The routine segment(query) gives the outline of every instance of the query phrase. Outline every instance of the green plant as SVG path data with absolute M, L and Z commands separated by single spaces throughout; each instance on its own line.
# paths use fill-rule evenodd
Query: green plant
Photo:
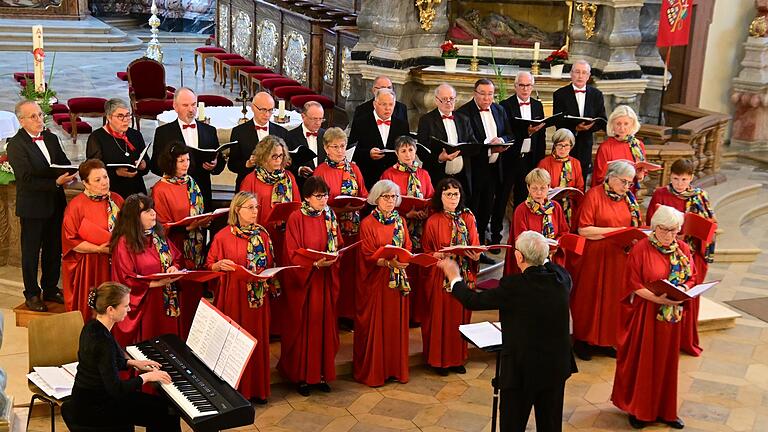
M 24 99 L 37 101 L 46 117 L 50 114 L 52 107 L 52 100 L 56 97 L 56 92 L 52 90 L 51 85 L 54 75 L 54 68 L 56 55 L 55 51 L 51 63 L 48 82 L 45 85 L 45 89 L 41 92 L 37 91 L 35 88 L 34 80 L 27 80 L 25 87 L 22 88 L 20 94 Z
M 492 45 L 491 47 L 491 52 L 492 62 L 489 64 L 494 72 L 496 79 L 496 90 L 494 98 L 497 103 L 504 100 L 508 98 L 508 88 L 507 84 L 506 79 L 503 75 L 503 68 L 499 65 L 496 64 L 495 58 Z

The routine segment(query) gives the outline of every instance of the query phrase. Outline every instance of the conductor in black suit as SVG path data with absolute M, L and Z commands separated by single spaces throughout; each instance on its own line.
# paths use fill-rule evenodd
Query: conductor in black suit
M 22 127 L 15 136 L 10 139 L 7 146 L 8 160 L 15 174 L 16 196 L 16 216 L 20 217 L 22 274 L 24 286 L 25 305 L 31 310 L 41 312 L 48 311 L 44 301 L 50 301 L 63 304 L 63 297 L 57 285 L 60 275 L 62 246 L 61 231 L 66 200 L 63 187 L 74 179 L 76 173 L 69 175 L 50 168 L 50 164 L 69 165 L 70 161 L 63 151 L 56 135 L 44 129 L 44 115 L 39 105 L 35 101 L 23 100 L 15 105 L 15 113 Z M 38 284 L 38 264 L 41 260 L 42 275 Z
M 393 111 L 395 106 L 396 98 L 394 91 L 389 89 L 381 89 L 376 92 L 372 111 L 363 113 L 353 120 L 348 141 L 357 145 L 354 152 L 353 161 L 357 163 L 363 175 L 366 187 L 370 189 L 388 167 L 393 166 L 397 161 L 394 151 L 394 142 L 398 137 L 409 134 L 409 128 L 407 123 L 401 119 L 393 117 Z M 383 148 L 392 152 L 382 152 Z
M 231 147 L 227 166 L 233 173 L 237 174 L 236 183 L 236 190 L 238 190 L 244 177 L 254 170 L 257 162 L 251 156 L 257 143 L 270 134 L 286 140 L 287 131 L 282 127 L 269 121 L 275 110 L 275 102 L 271 95 L 265 92 L 260 92 L 253 96 L 251 106 L 254 120 L 237 125 L 232 131 L 230 140 L 239 142 Z
M 515 84 L 515 94 L 501 102 L 508 117 L 511 126 L 515 144 L 504 156 L 504 195 L 501 201 L 506 203 L 509 197 L 510 192 L 513 192 L 514 207 L 525 201 L 528 195 L 525 179 L 526 175 L 537 166 L 539 162 L 544 158 L 546 150 L 544 123 L 534 126 L 529 126 L 527 122 L 518 121 L 514 118 L 535 119 L 544 119 L 543 103 L 531 97 L 534 84 L 534 77 L 528 71 L 519 71 L 516 77 Z
M 460 151 L 448 152 L 433 137 L 451 144 L 476 141 L 467 117 L 454 111 L 456 99 L 456 90 L 448 84 L 443 83 L 435 89 L 435 100 L 436 108 L 422 116 L 419 120 L 418 131 L 418 141 L 429 148 L 431 152 L 424 157 L 424 167 L 429 173 L 435 187 L 439 181 L 446 177 L 452 177 L 460 182 L 467 196 L 465 200 L 469 201 L 472 192 L 471 187 L 472 172 L 470 158 L 461 156 Z
M 189 174 L 197 183 L 202 194 L 206 213 L 212 210 L 211 174 L 216 175 L 221 173 L 226 165 L 221 153 L 200 152 L 196 149 L 217 149 L 219 145 L 216 128 L 196 120 L 197 112 L 197 95 L 190 89 L 182 86 L 174 94 L 173 106 L 178 116 L 178 120 L 156 128 L 153 143 L 153 151 L 151 161 L 151 171 L 161 177 L 163 173 L 157 162 L 161 154 L 169 152 L 171 143 L 178 142 L 183 142 L 191 149 Z
M 301 164 L 293 163 L 287 168 L 293 173 L 297 180 L 300 190 L 303 185 L 305 179 L 313 175 L 314 170 L 319 164 L 324 162 L 326 158 L 326 154 L 323 144 L 323 137 L 325 129 L 321 127 L 324 120 L 324 110 L 321 104 L 315 101 L 309 101 L 304 104 L 302 111 L 302 123 L 300 127 L 297 127 L 287 132 L 286 141 L 289 151 L 293 151 L 302 146 L 307 147 L 318 156 Z
M 372 93 L 375 97 L 376 92 L 381 89 L 388 89 L 394 91 L 393 85 L 390 79 L 385 76 L 379 76 L 374 79 L 372 86 Z M 401 120 L 408 124 L 407 107 L 401 102 L 396 101 L 392 116 Z M 374 99 L 369 99 L 356 107 L 353 115 L 353 119 L 358 117 L 359 115 L 373 111 L 373 105 Z
M 565 115 L 594 118 L 600 117 L 606 118 L 603 93 L 596 88 L 586 85 L 592 72 L 589 63 L 583 60 L 577 60 L 572 66 L 570 74 L 572 83 L 557 90 L 553 93 L 553 113 L 561 112 Z M 592 171 L 592 157 L 593 133 L 604 128 L 604 123 L 580 123 L 575 129 L 571 129 L 576 138 L 575 146 L 571 150 L 571 155 L 580 161 L 585 182 L 588 176 Z M 559 128 L 566 125 L 558 125 Z
M 540 432 L 560 432 L 562 428 L 562 414 L 565 383 L 572 373 L 577 371 L 570 344 L 569 325 L 569 297 L 572 285 L 571 278 L 565 269 L 547 260 L 549 248 L 544 237 L 539 232 L 525 231 L 516 239 L 514 254 L 521 273 L 502 277 L 499 288 L 481 291 L 470 290 L 461 278 L 457 264 L 452 259 L 443 259 L 438 265 L 445 273 L 454 297 L 469 310 L 499 310 L 502 333 L 501 359 L 497 384 L 500 389 L 500 430 L 504 432 L 521 432 L 525 431 L 531 408 L 535 407 L 536 430 Z

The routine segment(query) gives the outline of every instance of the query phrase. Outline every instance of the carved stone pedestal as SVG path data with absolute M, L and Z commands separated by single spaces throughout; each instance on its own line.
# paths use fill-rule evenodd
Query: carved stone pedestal
M 743 68 L 737 77 L 733 79 L 733 88 L 731 100 L 735 107 L 731 142 L 735 144 L 744 144 L 757 148 L 768 148 L 768 38 L 762 37 L 749 37 L 744 45 L 745 49 L 745 57 L 741 64 Z
M 9 185 L 0 185 L 0 266 L 5 266 L 7 265 L 21 267 L 20 244 L 20 227 L 19 220 L 15 215 L 15 209 L 16 191 L 14 183 Z

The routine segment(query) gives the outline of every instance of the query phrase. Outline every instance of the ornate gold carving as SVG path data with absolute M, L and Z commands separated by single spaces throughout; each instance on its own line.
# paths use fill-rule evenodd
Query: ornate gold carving
M 749 32 L 750 36 L 755 37 L 765 37 L 768 33 L 768 21 L 764 15 L 759 15 L 752 21 L 749 27 Z
M 219 13 L 219 30 L 220 40 L 219 42 L 220 46 L 226 49 L 229 49 L 230 19 L 230 12 L 229 5 L 225 4 L 220 4 Z
M 596 16 L 598 7 L 595 3 L 581 2 L 576 3 L 576 10 L 582 13 L 582 25 L 585 30 L 585 35 L 586 39 L 589 39 L 595 35 Z
M 419 13 L 419 19 L 421 27 L 424 31 L 430 31 L 433 25 L 433 21 L 436 15 L 436 11 L 435 10 L 437 6 L 442 0 L 415 0 L 415 5 L 418 9 Z
M 333 86 L 334 80 L 334 75 L 336 67 L 336 47 L 331 45 L 327 45 L 325 50 L 324 59 L 324 69 L 323 78 L 326 83 Z
M 252 40 L 253 28 L 250 16 L 243 11 L 239 11 L 236 16 L 232 26 L 233 34 L 233 50 L 238 54 L 247 58 L 251 56 L 252 50 Z
M 287 77 L 291 78 L 303 84 L 306 84 L 307 75 L 306 64 L 308 49 L 303 35 L 295 31 L 292 31 L 283 37 L 283 71 Z
M 346 46 L 342 46 L 341 61 L 340 77 L 341 81 L 340 86 L 340 95 L 345 98 L 349 97 L 351 93 L 351 81 L 350 76 L 347 72 L 348 63 L 351 59 L 351 49 Z
M 275 68 L 278 64 L 279 59 L 277 53 L 279 41 L 279 36 L 277 28 L 274 22 L 266 19 L 260 22 L 257 27 L 257 47 L 256 58 L 257 62 L 269 68 Z

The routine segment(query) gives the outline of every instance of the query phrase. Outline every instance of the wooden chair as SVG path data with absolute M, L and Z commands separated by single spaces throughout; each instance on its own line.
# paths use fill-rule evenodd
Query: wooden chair
M 202 77 L 205 78 L 206 73 L 205 69 L 206 63 L 206 59 L 216 54 L 226 53 L 226 49 L 222 48 L 210 46 L 204 46 L 196 48 L 193 52 L 195 67 L 195 76 L 198 71 L 198 57 L 201 57 L 202 63 Z
M 77 311 L 70 312 L 37 318 L 30 321 L 28 327 L 28 349 L 29 373 L 36 367 L 57 366 L 78 361 L 79 337 L 84 324 L 81 312 Z M 28 428 L 35 400 L 45 401 L 49 404 L 51 416 L 51 431 L 55 432 L 55 406 L 61 406 L 66 399 L 57 399 L 48 395 L 29 380 L 28 386 L 33 395 L 30 401 L 27 422 Z

